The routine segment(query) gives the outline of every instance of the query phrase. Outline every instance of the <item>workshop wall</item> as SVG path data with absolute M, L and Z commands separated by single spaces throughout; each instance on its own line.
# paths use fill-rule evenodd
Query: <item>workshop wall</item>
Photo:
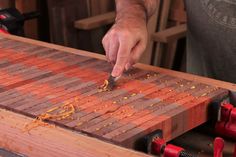
M 105 54 L 101 43 L 102 38 L 111 25 L 105 25 L 95 29 L 89 30 L 82 30 L 75 28 L 74 22 L 79 20 L 109 12 L 115 9 L 114 0 L 37 0 L 0 0 L 0 8 L 15 7 L 20 10 L 19 11 L 23 13 L 31 11 L 39 11 L 41 15 L 38 19 L 27 21 L 25 24 L 25 33 L 26 37 L 50 42 L 61 45 L 95 52 Z M 158 0 L 158 9 L 157 11 L 148 24 L 149 33 L 150 37 L 148 47 L 141 60 L 141 62 L 171 69 L 180 70 L 184 71 L 185 69 L 185 45 L 185 41 L 182 37 L 181 40 L 177 39 L 173 41 L 165 43 L 153 41 L 152 36 L 153 33 L 162 31 L 172 27 L 178 26 L 186 22 L 186 17 L 183 0 Z
M 14 7 L 18 9 L 21 13 L 26 13 L 30 12 L 37 11 L 40 13 L 40 17 L 39 18 L 30 20 L 25 22 L 24 29 L 25 36 L 29 38 L 42 40 L 43 41 L 49 41 L 49 26 L 47 10 L 46 0 L 1 0 L 0 3 L 0 8 L 9 8 Z
M 91 51 L 102 52 L 101 38 L 106 31 L 98 30 L 92 32 L 82 31 L 77 30 L 74 26 L 75 21 L 99 14 L 109 11 L 113 10 L 114 2 L 115 1 L 107 0 L 59 0 L 61 1 L 55 0 L 48 0 L 48 7 L 50 26 L 51 42 L 62 45 L 82 49 Z

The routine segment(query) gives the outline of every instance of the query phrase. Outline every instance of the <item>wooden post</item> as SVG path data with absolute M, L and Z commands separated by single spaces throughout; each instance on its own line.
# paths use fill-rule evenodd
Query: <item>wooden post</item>
M 161 16 L 158 24 L 158 31 L 162 31 L 162 30 L 166 29 L 168 20 L 168 17 L 170 9 L 171 3 L 173 1 L 169 0 L 162 0 L 162 4 L 161 8 L 162 8 L 161 12 Z M 158 44 L 157 42 L 156 47 L 154 51 L 155 51 L 152 59 L 152 64 L 155 65 L 160 66 L 161 64 L 163 49 L 163 45 L 159 43 Z
M 149 37 L 148 38 L 148 42 L 145 52 L 144 51 L 143 55 L 140 60 L 141 63 L 149 64 L 151 63 L 151 59 L 153 50 L 154 43 L 152 39 L 151 41 L 151 36 L 155 31 L 156 33 L 158 18 L 159 20 L 159 12 L 161 5 L 160 6 L 161 1 L 159 0 L 157 2 L 157 8 L 155 13 L 150 19 L 147 26 L 148 30 Z

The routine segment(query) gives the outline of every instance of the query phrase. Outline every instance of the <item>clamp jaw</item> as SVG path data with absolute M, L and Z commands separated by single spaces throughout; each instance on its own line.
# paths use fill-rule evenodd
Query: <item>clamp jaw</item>
M 236 140 L 236 106 L 235 108 L 232 104 L 226 103 L 221 105 L 219 112 L 218 122 L 216 123 L 215 128 L 216 133 L 222 136 L 225 136 L 233 139 Z
M 190 154 L 182 148 L 171 144 L 167 144 L 165 140 L 162 137 L 162 131 L 160 130 L 158 130 L 150 134 L 145 137 L 140 139 L 136 144 L 138 147 L 145 148 L 145 150 L 142 149 L 142 151 L 146 152 L 146 153 L 155 155 L 159 156 L 161 155 L 164 157 L 195 157 L 195 156 Z M 137 147 L 135 148 L 141 151 L 141 149 L 138 149 Z
M 181 147 L 170 144 L 166 144 L 166 143 L 163 139 L 159 138 L 157 138 L 153 140 L 152 145 L 152 150 L 156 155 L 160 155 L 163 154 L 163 157 L 194 157 L 194 155 L 192 155 L 187 152 Z

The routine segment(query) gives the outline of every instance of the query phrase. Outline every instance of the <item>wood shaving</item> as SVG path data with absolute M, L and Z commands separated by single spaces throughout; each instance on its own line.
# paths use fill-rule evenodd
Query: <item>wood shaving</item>
M 193 86 L 192 85 L 191 89 L 195 89 L 197 87 Z
M 126 100 L 129 98 L 127 97 L 122 98 L 125 100 Z
M 108 90 L 108 86 L 109 84 L 108 80 L 104 80 L 104 82 L 99 88 L 99 92 L 109 91 Z
M 136 96 L 138 94 L 134 93 L 130 96 Z
M 80 126 L 84 123 L 83 122 L 79 122 L 79 124 L 78 122 L 76 126 Z
M 53 126 L 48 123 L 44 122 L 47 120 L 59 120 L 70 119 L 74 119 L 71 116 L 75 113 L 77 105 L 77 103 L 71 102 L 73 103 L 66 102 L 60 106 L 57 106 L 52 108 L 48 110 L 44 113 L 36 117 L 33 121 L 29 123 L 24 126 L 23 132 L 29 132 L 31 130 L 40 126 Z

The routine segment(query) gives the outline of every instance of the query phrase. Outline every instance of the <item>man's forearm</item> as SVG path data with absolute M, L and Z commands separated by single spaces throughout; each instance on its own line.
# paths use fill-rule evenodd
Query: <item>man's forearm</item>
M 150 18 L 155 12 L 157 8 L 157 0 L 143 0 L 147 11 L 148 18 Z
M 116 0 L 116 6 L 117 16 L 117 20 L 127 17 L 128 18 L 140 18 L 146 21 L 153 15 L 156 9 L 157 5 L 157 0 Z

